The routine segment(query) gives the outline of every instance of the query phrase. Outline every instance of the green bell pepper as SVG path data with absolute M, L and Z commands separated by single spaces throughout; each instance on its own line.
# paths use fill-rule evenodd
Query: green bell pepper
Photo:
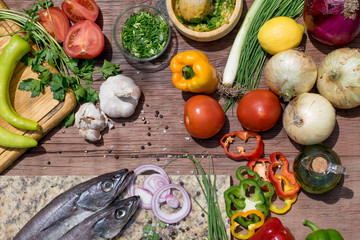
M 321 230 L 315 225 L 311 222 L 307 220 L 303 220 L 303 224 L 310 227 L 313 231 L 313 233 L 310 233 L 306 238 L 306 240 L 344 240 L 340 233 L 336 230 L 332 229 L 321 229 Z
M 229 218 L 230 218 L 236 213 L 240 211 L 245 212 L 249 210 L 258 210 L 263 213 L 266 218 L 269 212 L 269 208 L 266 203 L 266 199 L 257 181 L 253 179 L 249 178 L 240 182 L 238 186 L 232 186 L 225 191 L 224 195 L 226 208 L 226 212 Z M 239 216 L 236 220 L 238 223 L 245 227 L 260 221 L 259 217 L 253 214 L 249 217 L 251 218 L 246 218 Z
M 240 182 L 248 178 L 254 179 L 258 184 L 261 189 L 264 190 L 263 193 L 266 201 L 265 202 L 268 207 L 270 206 L 270 200 L 274 194 L 275 192 L 273 185 L 268 181 L 262 181 L 260 176 L 256 171 L 252 171 L 249 166 L 241 166 L 237 169 L 236 173 L 236 177 Z M 247 174 L 247 178 L 245 177 Z

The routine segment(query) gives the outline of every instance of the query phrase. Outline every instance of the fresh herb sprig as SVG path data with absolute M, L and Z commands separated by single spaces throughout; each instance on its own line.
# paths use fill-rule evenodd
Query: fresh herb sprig
M 42 9 L 46 9 L 53 5 L 52 1 L 44 0 L 39 0 L 33 5 L 32 9 L 25 10 L 22 12 L 5 9 L 0 9 L 0 20 L 4 20 L 16 24 L 22 29 L 18 32 L 26 33 L 25 38 L 33 41 L 37 46 L 39 50 L 33 53 L 34 57 L 25 56 L 22 60 L 27 66 L 31 66 L 31 69 L 38 74 L 39 80 L 31 78 L 22 81 L 19 86 L 19 90 L 30 91 L 32 97 L 36 97 L 45 92 L 44 88 L 50 85 L 50 88 L 53 93 L 53 98 L 60 101 L 63 101 L 67 92 L 73 91 L 79 104 L 85 102 L 95 102 L 99 100 L 98 94 L 92 86 L 94 74 L 102 74 L 104 80 L 111 76 L 121 73 L 120 67 L 118 63 L 114 64 L 106 60 L 101 68 L 95 69 L 95 59 L 82 60 L 69 58 L 62 47 L 45 29 L 38 21 L 39 17 L 38 14 Z M 65 126 L 71 126 L 74 118 L 68 115 Z M 60 73 L 52 72 L 56 68 Z M 44 66 L 45 61 L 48 65 Z

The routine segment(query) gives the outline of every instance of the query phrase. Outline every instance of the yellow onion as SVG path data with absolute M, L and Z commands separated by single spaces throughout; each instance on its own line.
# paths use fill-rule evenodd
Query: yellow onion
M 289 103 L 286 107 L 283 114 L 283 125 L 286 132 L 291 139 L 300 144 L 305 145 L 310 145 L 320 143 L 328 138 L 333 131 L 336 121 L 335 109 L 328 100 L 319 94 L 311 93 L 302 93 L 291 101 Z
M 354 108 L 360 105 L 360 49 L 340 48 L 329 53 L 321 62 L 318 69 L 317 88 L 320 94 L 329 100 L 334 107 L 344 109 Z
M 291 49 L 279 53 L 273 56 L 268 62 L 265 68 L 265 76 L 266 82 L 269 88 L 276 94 L 282 97 L 284 101 L 290 101 L 293 97 L 297 96 L 302 93 L 308 92 L 312 89 L 315 84 L 317 75 L 317 68 L 315 63 L 311 57 L 307 54 L 303 52 L 296 50 Z

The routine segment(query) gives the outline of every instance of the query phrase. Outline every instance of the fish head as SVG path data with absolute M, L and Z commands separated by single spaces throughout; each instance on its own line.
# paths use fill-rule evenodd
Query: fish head
M 121 194 L 132 180 L 134 176 L 134 172 L 126 169 L 121 170 L 99 176 L 99 179 L 91 185 L 84 191 L 81 194 L 76 202 L 77 206 L 89 211 L 96 211 L 105 208 Z
M 120 199 L 115 200 L 108 209 L 109 209 L 109 214 L 105 217 L 96 223 L 93 227 L 93 231 L 96 235 L 101 237 L 105 239 L 111 239 L 120 233 L 123 228 L 135 213 L 138 208 L 140 201 L 140 196 L 133 196 L 128 198 L 120 200 Z

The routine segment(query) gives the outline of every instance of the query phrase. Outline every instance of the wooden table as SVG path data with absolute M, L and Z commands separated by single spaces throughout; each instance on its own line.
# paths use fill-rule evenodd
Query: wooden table
M 222 72 L 236 34 L 245 13 L 253 1 L 247 0 L 244 9 L 242 18 L 237 26 L 230 34 L 219 40 L 206 43 L 196 42 L 183 37 L 173 27 L 171 43 L 165 58 L 153 65 L 128 62 L 116 48 L 112 36 L 112 26 L 118 14 L 126 8 L 132 5 L 143 3 L 165 7 L 163 0 L 96 0 L 102 12 L 96 22 L 101 26 L 106 38 L 106 47 L 96 62 L 99 67 L 104 59 L 120 63 L 123 74 L 133 78 L 141 88 L 143 94 L 135 114 L 127 119 L 113 119 L 114 129 L 105 131 L 102 140 L 96 143 L 90 143 L 81 138 L 76 127 L 56 127 L 41 140 L 38 147 L 29 150 L 14 163 L 4 174 L 9 175 L 86 175 L 99 174 L 121 168 L 133 169 L 140 165 L 149 163 L 163 166 L 175 157 L 188 154 L 201 158 L 210 155 L 214 160 L 216 173 L 234 175 L 237 168 L 246 162 L 236 162 L 226 157 L 223 150 L 219 145 L 219 140 L 223 134 L 242 129 L 235 113 L 230 110 L 226 114 L 226 123 L 220 133 L 208 140 L 198 140 L 191 137 L 186 131 L 182 121 L 184 103 L 194 94 L 182 92 L 174 87 L 171 81 L 171 73 L 168 65 L 171 58 L 175 53 L 187 50 L 201 50 L 206 54 L 218 72 Z M 346 239 L 358 239 L 356 226 L 360 221 L 360 176 L 359 151 L 360 141 L 360 109 L 337 110 L 337 121 L 335 129 L 330 138 L 323 143 L 331 147 L 340 155 L 342 162 L 347 168 L 347 174 L 336 188 L 323 195 L 313 195 L 301 192 L 297 201 L 289 212 L 282 216 L 271 214 L 280 218 L 285 226 L 289 227 L 297 239 L 304 239 L 311 229 L 302 226 L 302 219 L 309 219 L 322 228 L 334 228 L 339 230 Z M 292 164 L 294 159 L 303 147 L 288 139 L 280 121 L 274 128 L 261 134 L 265 145 L 265 157 L 276 151 L 282 152 Z M 314 59 L 317 65 L 326 54 L 335 49 L 324 45 L 307 36 L 305 40 L 306 50 Z M 177 175 L 192 174 L 193 166 L 189 160 L 182 159 L 174 162 L 167 169 L 168 173 Z M 32 8 L 33 1 L 17 0 L 4 1 L 10 9 L 17 10 Z M 359 37 L 349 45 L 349 47 L 360 47 Z M 98 79 L 94 84 L 95 89 L 99 89 L 102 80 Z M 267 88 L 262 76 L 260 88 Z M 155 117 L 155 111 L 159 111 L 163 118 Z M 61 1 L 56 0 L 55 4 L 60 7 Z M 202 163 L 207 164 L 207 160 L 203 158 Z M 143 117 L 148 123 L 144 124 Z

